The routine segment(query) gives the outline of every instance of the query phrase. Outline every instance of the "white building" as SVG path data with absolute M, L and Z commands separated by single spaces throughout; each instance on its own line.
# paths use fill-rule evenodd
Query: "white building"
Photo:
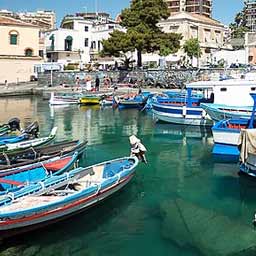
M 102 49 L 102 40 L 109 38 L 111 32 L 115 29 L 122 29 L 119 24 L 111 21 L 98 22 L 90 20 L 87 20 L 81 17 L 76 17 L 72 16 L 65 19 L 62 23 L 61 28 L 53 30 L 46 32 L 45 42 L 46 48 L 47 60 L 50 62 L 58 62 L 67 65 L 68 63 L 79 64 L 80 68 L 84 65 L 92 62 L 98 62 L 104 64 L 104 59 L 99 58 L 99 53 Z M 114 60 L 110 63 L 113 64 Z

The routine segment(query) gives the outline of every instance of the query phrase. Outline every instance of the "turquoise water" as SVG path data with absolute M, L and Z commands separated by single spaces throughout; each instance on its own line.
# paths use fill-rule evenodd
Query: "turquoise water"
M 0 123 L 5 122 L 11 117 L 16 116 L 21 117 L 23 125 L 34 119 L 39 121 L 42 135 L 47 135 L 52 126 L 58 126 L 57 140 L 70 139 L 88 140 L 88 149 L 80 164 L 87 165 L 118 157 L 129 155 L 129 144 L 128 137 L 132 134 L 136 134 L 141 139 L 148 150 L 148 165 L 140 164 L 135 177 L 125 188 L 101 204 L 85 212 L 46 228 L 24 235 L 1 244 L 0 255 L 87 255 L 91 256 L 110 255 L 178 255 L 185 256 L 208 255 L 233 255 L 242 249 L 253 248 L 256 235 L 251 224 L 256 208 L 255 198 L 256 190 L 256 182 L 245 177 L 238 177 L 238 165 L 234 164 L 215 163 L 211 157 L 212 137 L 210 132 L 200 128 L 186 127 L 164 124 L 155 124 L 150 114 L 140 112 L 136 110 L 112 110 L 111 108 L 85 107 L 80 108 L 76 106 L 50 109 L 47 102 L 37 98 L 10 98 L 0 100 Z M 255 251 L 245 254 L 243 250 L 242 255 L 255 255 Z M 246 237 L 240 238 L 245 233 Z

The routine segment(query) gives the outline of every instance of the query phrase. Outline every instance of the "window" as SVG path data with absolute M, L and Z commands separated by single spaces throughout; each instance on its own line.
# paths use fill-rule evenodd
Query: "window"
M 18 32 L 16 31 L 10 31 L 9 34 L 9 38 L 11 46 L 12 45 L 17 45 L 18 43 Z
M 252 86 L 251 91 L 255 91 L 256 89 L 254 86 L 253 88 Z
M 39 55 L 40 57 L 44 57 L 44 51 L 43 50 L 39 50 Z
M 98 51 L 100 51 L 101 47 L 101 41 L 98 41 Z
M 90 46 L 89 45 L 89 39 L 87 38 L 85 38 L 84 45 L 86 47 Z
M 33 50 L 29 48 L 25 50 L 25 56 L 28 57 L 32 57 L 33 55 Z
M 227 88 L 221 88 L 220 91 L 222 92 L 226 92 L 227 90 Z
M 85 26 L 84 29 L 85 32 L 88 32 L 89 31 L 89 27 L 87 26 Z
M 72 51 L 72 46 L 73 38 L 71 36 L 67 36 L 64 43 L 65 47 L 64 46 L 65 50 L 66 51 Z

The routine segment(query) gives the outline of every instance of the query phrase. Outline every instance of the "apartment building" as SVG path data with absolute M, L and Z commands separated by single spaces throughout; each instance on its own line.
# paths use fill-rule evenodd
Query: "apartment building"
M 180 12 L 188 12 L 203 15 L 209 17 L 211 17 L 212 13 L 212 0 L 165 0 L 172 15 L 173 14 Z
M 250 28 L 251 32 L 255 32 L 256 30 L 256 0 L 247 0 L 243 3 L 245 3 L 245 10 L 247 25 Z

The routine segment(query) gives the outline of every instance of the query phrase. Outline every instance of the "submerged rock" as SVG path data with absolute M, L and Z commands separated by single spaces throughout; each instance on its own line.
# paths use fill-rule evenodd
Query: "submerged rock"
M 199 250 L 203 255 L 212 256 L 243 256 L 256 255 L 256 231 L 254 231 L 252 227 L 245 225 L 229 218 L 229 217 L 221 215 L 214 211 L 208 210 L 180 199 L 163 202 L 161 206 L 161 213 L 163 217 L 163 225 L 162 234 L 166 239 L 170 239 L 180 246 L 183 247 L 188 247 L 192 246 Z

